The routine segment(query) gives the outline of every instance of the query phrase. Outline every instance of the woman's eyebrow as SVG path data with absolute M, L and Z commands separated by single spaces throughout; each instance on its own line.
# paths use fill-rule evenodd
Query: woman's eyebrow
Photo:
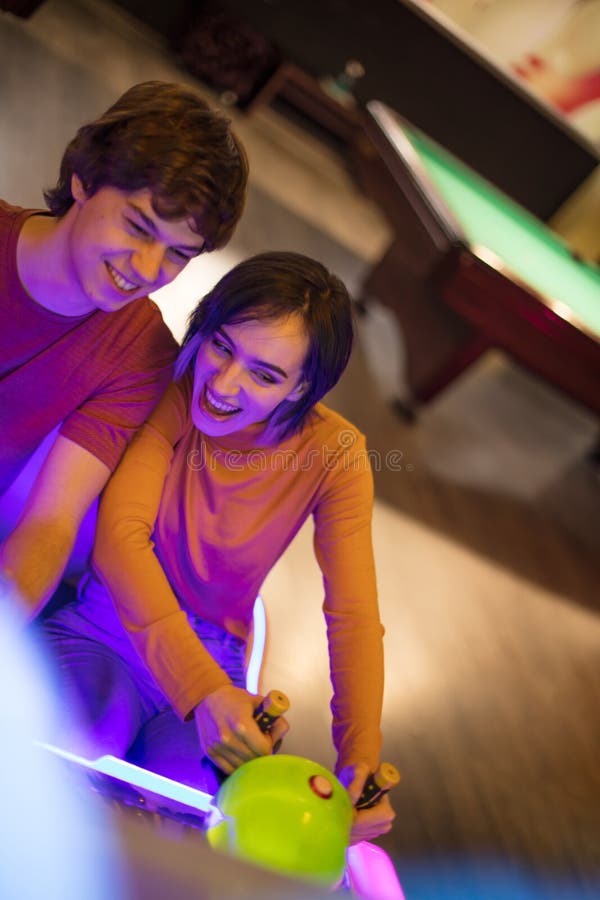
M 287 372 L 278 366 L 266 361 L 263 361 L 257 358 L 253 358 L 252 362 L 256 365 L 274 372 L 278 374 L 283 378 L 287 379 L 289 377 Z M 226 329 L 222 326 L 216 331 L 219 333 L 225 338 L 232 348 L 236 349 L 235 343 L 225 330 Z

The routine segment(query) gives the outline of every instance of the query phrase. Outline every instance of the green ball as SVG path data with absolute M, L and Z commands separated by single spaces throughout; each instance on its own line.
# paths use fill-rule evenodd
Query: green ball
M 342 878 L 353 817 L 352 805 L 346 790 L 331 772 L 319 764 L 303 758 L 289 755 L 259 757 L 239 767 L 224 783 L 217 794 L 216 802 L 225 819 L 206 831 L 211 846 L 245 860 L 286 875 L 328 886 L 336 884 Z

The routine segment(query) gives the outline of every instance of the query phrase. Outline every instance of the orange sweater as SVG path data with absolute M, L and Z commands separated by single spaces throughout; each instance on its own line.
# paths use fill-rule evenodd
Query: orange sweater
M 325 596 L 323 608 L 327 625 L 332 683 L 333 740 L 338 752 L 338 768 L 362 758 L 375 768 L 379 755 L 383 675 L 382 630 L 378 613 L 371 533 L 373 482 L 364 438 L 350 423 L 321 404 L 302 432 L 273 447 L 260 447 L 261 425 L 219 440 L 203 435 L 193 426 L 189 412 L 193 379 L 189 376 L 169 387 L 162 401 L 135 438 L 106 489 L 101 505 L 93 562 L 95 570 L 108 589 L 135 648 L 178 714 L 185 718 L 204 697 L 230 680 L 205 650 L 187 622 L 186 609 L 242 638 L 248 638 L 254 602 L 264 579 L 310 514 L 315 518 L 315 552 L 323 574 Z

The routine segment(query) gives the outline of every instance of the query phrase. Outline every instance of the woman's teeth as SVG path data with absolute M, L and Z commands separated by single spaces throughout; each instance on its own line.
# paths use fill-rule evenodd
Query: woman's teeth
M 208 387 L 205 388 L 205 399 L 209 408 L 211 408 L 222 414 L 231 415 L 239 411 L 239 407 L 228 404 L 218 400 L 210 391 Z

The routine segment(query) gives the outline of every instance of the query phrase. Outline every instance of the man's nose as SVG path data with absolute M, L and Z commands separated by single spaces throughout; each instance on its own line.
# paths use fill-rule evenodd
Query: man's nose
M 150 284 L 157 282 L 162 268 L 164 255 L 164 249 L 157 243 L 147 243 L 136 249 L 132 256 L 132 267 L 136 275 L 145 283 Z

